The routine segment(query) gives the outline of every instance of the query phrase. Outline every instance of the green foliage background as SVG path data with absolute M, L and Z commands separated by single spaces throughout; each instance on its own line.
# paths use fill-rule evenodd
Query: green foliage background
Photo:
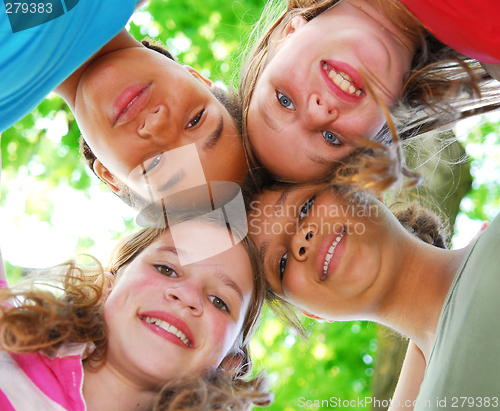
M 350 400 L 371 395 L 371 386 L 377 346 L 376 327 L 369 323 L 320 323 L 306 320 L 305 325 L 311 332 L 310 342 L 301 342 L 293 330 L 286 328 L 267 311 L 257 337 L 252 345 L 257 370 L 266 368 L 276 394 L 276 400 L 269 410 L 298 410 L 298 398 L 327 400 L 331 397 Z M 25 208 L 19 212 L 19 225 L 24 218 L 33 217 L 50 225 L 54 209 L 52 194 L 57 187 L 63 186 L 82 191 L 90 198 L 90 190 L 106 190 L 79 160 L 78 149 L 79 129 L 69 109 L 58 96 L 50 95 L 30 115 L 2 134 L 1 140 L 3 171 L 0 206 L 4 206 L 14 188 L 22 188 L 25 199 Z M 229 84 L 234 83 L 240 40 L 248 34 L 251 24 L 258 18 L 264 4 L 262 0 L 242 0 L 235 2 L 216 0 L 151 0 L 150 4 L 135 15 L 129 25 L 130 33 L 139 40 L 148 35 L 165 42 L 182 63 L 191 65 L 213 80 L 219 80 Z M 470 219 L 491 219 L 499 210 L 500 186 L 494 173 L 498 173 L 500 138 L 498 121 L 485 123 L 463 139 L 474 153 L 473 172 L 479 173 L 484 167 L 493 167 L 493 178 L 477 177 L 474 187 L 463 207 Z M 7 262 L 7 269 L 11 282 L 21 277 L 24 267 L 16 267 Z M 93 238 L 82 237 L 76 251 L 84 250 L 95 243 Z M 123 226 L 130 230 L 133 226 L 132 218 L 127 218 Z M 479 147 L 496 147 L 493 151 Z M 121 233 L 116 231 L 112 236 L 119 237 Z

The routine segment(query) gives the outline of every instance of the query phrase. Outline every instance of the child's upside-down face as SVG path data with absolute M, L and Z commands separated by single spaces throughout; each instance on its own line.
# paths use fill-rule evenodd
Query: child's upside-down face
M 299 16 L 294 17 L 272 44 L 268 62 L 256 83 L 248 110 L 247 122 L 249 136 L 253 150 L 261 163 L 274 174 L 293 180 L 305 180 L 320 177 L 330 170 L 332 165 L 354 150 L 357 140 L 374 138 L 386 121 L 377 102 L 367 87 L 367 82 L 385 105 L 390 106 L 401 94 L 404 74 L 409 70 L 412 57 L 412 49 L 395 26 L 375 9 L 355 6 L 356 0 L 342 2 L 309 21 Z
M 228 111 L 212 93 L 213 83 L 191 68 L 182 66 L 157 52 L 141 46 L 124 49 L 107 54 L 97 59 L 86 69 L 81 78 L 76 95 L 75 116 L 85 139 L 97 158 L 107 169 L 111 175 L 126 183 L 131 172 L 139 167 L 151 168 L 158 163 L 158 158 L 161 154 L 189 144 L 195 144 L 207 180 L 239 182 L 245 175 L 247 167 L 240 135 Z

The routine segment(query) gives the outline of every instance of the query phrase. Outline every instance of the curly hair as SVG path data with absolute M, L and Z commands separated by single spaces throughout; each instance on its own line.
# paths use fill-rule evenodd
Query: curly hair
M 397 0 L 379 1 L 377 1 L 383 13 L 391 18 L 417 46 L 411 65 L 411 69 L 405 78 L 401 97 L 395 108 L 388 109 L 377 97 L 377 101 L 388 122 L 370 143 L 364 141 L 359 144 L 358 156 L 340 160 L 347 167 L 338 167 L 333 174 L 341 180 L 341 184 L 349 183 L 361 190 L 369 189 L 378 194 L 399 180 L 403 174 L 411 177 L 410 184 L 415 184 L 419 178 L 406 170 L 399 140 L 414 137 L 460 119 L 499 108 L 500 104 L 499 87 L 484 70 L 477 61 L 464 56 L 439 41 Z M 297 15 L 310 21 L 339 2 L 341 0 L 270 0 L 262 13 L 262 17 L 256 24 L 244 53 L 239 83 L 240 87 L 240 96 L 243 112 L 243 140 L 250 166 L 259 173 L 264 169 L 253 151 L 248 133 L 247 114 L 254 89 L 261 74 L 274 55 L 273 36 L 281 31 Z M 368 72 L 367 87 L 371 85 L 384 86 Z M 483 98 L 478 102 L 474 100 L 479 97 Z
M 98 263 L 95 269 L 80 269 L 73 260 L 32 278 L 29 288 L 0 289 L 0 346 L 2 350 L 13 353 L 53 352 L 66 343 L 93 343 L 95 348 L 84 361 L 93 366 L 99 365 L 106 356 L 107 342 L 107 331 L 103 313 L 103 291 L 105 283 L 104 271 L 110 271 L 118 282 L 121 271 L 130 263 L 149 245 L 168 230 L 168 228 L 147 228 L 125 238 L 116 246 L 104 268 Z M 272 399 L 262 374 L 248 379 L 253 367 L 248 345 L 258 324 L 266 290 L 265 281 L 255 247 L 249 239 L 245 238 L 241 242 L 248 254 L 252 268 L 254 289 L 238 342 L 242 357 L 240 367 L 234 371 L 210 370 L 200 377 L 168 384 L 161 389 L 154 410 L 201 410 L 225 409 L 226 403 L 236 410 L 248 410 L 253 405 L 268 405 Z M 40 285 L 51 290 L 41 289 Z

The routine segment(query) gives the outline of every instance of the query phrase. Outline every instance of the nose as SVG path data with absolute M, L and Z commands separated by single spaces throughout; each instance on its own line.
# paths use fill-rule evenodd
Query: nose
M 137 132 L 141 138 L 154 138 L 161 139 L 166 133 L 170 135 L 176 135 L 175 124 L 170 118 L 170 113 L 168 108 L 165 105 L 161 104 L 151 108 L 145 116 L 143 124 L 140 125 Z
M 331 125 L 332 122 L 336 121 L 339 115 L 339 110 L 338 105 L 334 99 L 329 96 L 325 96 L 318 93 L 312 93 L 309 97 L 307 104 L 307 123 L 313 127 L 326 128 Z
M 188 284 L 188 282 L 184 282 L 168 288 L 165 291 L 165 299 L 170 302 L 178 305 L 182 309 L 188 309 L 193 316 L 201 316 L 203 313 L 203 300 L 201 287 L 196 284 Z
M 300 262 L 307 260 L 309 256 L 313 249 L 315 241 L 315 236 L 317 233 L 317 226 L 309 225 L 298 230 L 292 237 L 290 247 L 291 252 L 296 260 Z

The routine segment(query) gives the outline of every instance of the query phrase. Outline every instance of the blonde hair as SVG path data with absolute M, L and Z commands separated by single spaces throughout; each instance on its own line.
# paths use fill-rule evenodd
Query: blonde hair
M 146 228 L 124 239 L 115 247 L 104 269 L 97 263 L 96 267 L 86 270 L 78 267 L 73 260 L 32 278 L 29 288 L 9 289 L 0 289 L 0 345 L 2 350 L 14 353 L 52 352 L 65 343 L 93 343 L 97 348 L 85 359 L 93 366 L 97 366 L 106 357 L 107 331 L 103 313 L 104 270 L 109 271 L 119 280 L 120 272 L 130 263 L 149 245 L 168 230 L 168 228 Z M 155 406 L 155 410 L 203 410 L 213 409 L 224 403 L 231 404 L 234 410 L 250 409 L 252 404 L 267 405 L 272 398 L 267 389 L 265 378 L 261 375 L 248 379 L 252 366 L 248 344 L 258 324 L 266 290 L 265 280 L 254 244 L 246 237 L 241 242 L 248 254 L 252 268 L 254 289 L 238 342 L 242 357 L 241 366 L 234 371 L 210 370 L 201 377 L 168 384 L 161 390 Z M 197 393 L 187 407 L 186 392 Z M 50 287 L 51 291 L 40 289 L 41 285 Z
M 410 70 L 404 82 L 402 96 L 395 109 L 388 110 L 381 101 L 376 99 L 387 120 L 387 124 L 371 142 L 362 141 L 356 157 L 352 156 L 342 160 L 331 174 L 330 179 L 339 179 L 339 184 L 350 184 L 357 189 L 369 189 L 376 194 L 383 191 L 405 175 L 411 178 L 410 184 L 415 184 L 418 178 L 404 167 L 404 159 L 397 138 L 407 139 L 463 118 L 500 107 L 500 89 L 484 70 L 476 60 L 469 59 L 440 42 L 426 30 L 414 16 L 398 0 L 378 0 L 379 8 L 418 46 Z M 341 0 L 290 0 L 286 2 L 270 0 L 266 5 L 261 17 L 255 25 L 244 53 L 239 83 L 240 95 L 243 112 L 243 142 L 250 166 L 259 172 L 266 172 L 253 152 L 248 133 L 248 108 L 257 82 L 264 69 L 273 57 L 273 40 L 295 16 L 301 16 L 309 21 L 338 3 Z M 474 99 L 484 91 L 487 96 L 478 104 Z M 373 76 L 369 76 L 369 83 L 379 83 Z M 278 180 L 290 182 L 277 176 L 273 176 Z

